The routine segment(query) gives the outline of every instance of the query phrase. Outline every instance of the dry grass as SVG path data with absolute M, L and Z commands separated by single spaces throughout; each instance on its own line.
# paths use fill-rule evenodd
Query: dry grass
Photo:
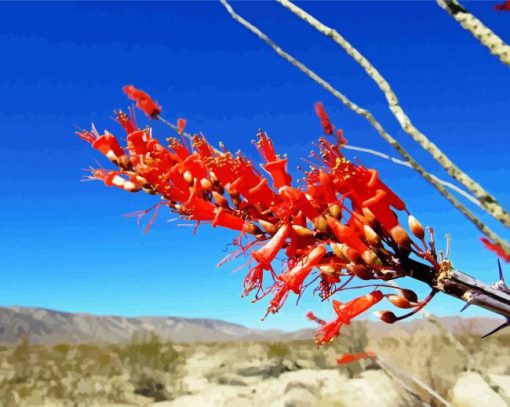
M 459 352 L 445 337 L 422 331 L 390 337 L 368 338 L 366 328 L 362 323 L 354 323 L 349 330 L 349 336 L 342 337 L 331 345 L 316 349 L 312 341 L 220 343 L 177 345 L 164 341 L 156 335 L 137 335 L 127 344 L 100 344 L 71 345 L 64 343 L 53 346 L 31 345 L 25 338 L 16 347 L 0 349 L 0 394 L 5 406 L 40 405 L 40 400 L 54 400 L 67 404 L 89 405 L 93 403 L 125 403 L 143 405 L 153 401 L 169 400 L 187 393 L 181 384 L 189 369 L 186 364 L 193 359 L 203 368 L 204 375 L 210 383 L 224 384 L 233 383 L 233 376 L 245 380 L 265 380 L 278 377 L 285 372 L 312 369 L 316 370 L 339 369 L 350 378 L 357 378 L 368 369 L 379 369 L 372 361 L 361 361 L 337 368 L 335 361 L 339 354 L 346 352 L 354 353 L 368 349 L 375 350 L 388 362 L 425 383 L 447 399 L 460 373 L 468 370 L 471 363 L 491 374 L 510 375 L 508 348 L 510 344 L 510 335 L 500 335 L 483 340 L 467 332 L 458 338 L 470 354 Z M 424 391 L 419 396 L 432 405 L 434 401 Z

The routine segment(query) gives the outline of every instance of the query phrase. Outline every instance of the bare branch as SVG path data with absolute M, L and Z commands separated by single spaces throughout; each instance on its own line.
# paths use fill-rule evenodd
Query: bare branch
M 311 15 L 288 0 L 276 0 L 281 4 L 323 34 L 330 38 L 337 44 L 362 67 L 369 76 L 377 85 L 384 94 L 388 103 L 389 108 L 405 132 L 409 135 L 425 150 L 456 180 L 467 188 L 479 201 L 484 209 L 493 217 L 508 227 L 510 227 L 510 216 L 506 210 L 500 205 L 494 197 L 490 194 L 478 183 L 453 163 L 440 148 L 433 143 L 418 129 L 414 125 L 411 120 L 401 106 L 399 100 L 388 82 L 368 60 L 340 34 L 335 30 L 325 25 Z
M 413 168 L 409 162 L 392 157 L 388 155 L 375 150 L 362 147 L 355 146 L 349 145 L 344 145 L 343 148 L 346 149 L 363 152 L 377 156 L 381 158 L 386 159 L 396 164 L 409 168 Z M 456 185 L 447 181 L 441 179 L 432 174 L 429 175 L 444 186 L 453 190 L 467 199 L 474 204 L 481 208 L 482 207 L 479 201 L 474 197 Z
M 470 12 L 465 8 L 456 0 L 437 0 L 437 4 L 442 8 L 460 24 L 465 29 L 471 32 L 472 35 L 494 55 L 504 64 L 510 67 L 510 47 L 497 35 Z
M 363 117 L 374 127 L 381 137 L 386 141 L 424 178 L 474 224 L 476 228 L 490 239 L 494 241 L 508 253 L 510 254 L 510 245 L 489 228 L 474 214 L 470 211 L 454 196 L 442 185 L 433 178 L 404 148 L 389 134 L 385 130 L 382 126 L 369 111 L 357 105 L 302 63 L 286 52 L 266 35 L 256 27 L 237 14 L 226 0 L 220 0 L 232 18 L 256 35 L 268 45 L 280 56 L 296 67 L 329 92 L 343 104 L 357 114 Z
M 415 391 L 410 388 L 404 381 L 411 381 L 430 396 L 438 401 L 443 405 L 447 407 L 454 407 L 436 392 L 432 388 L 422 381 L 398 368 L 395 366 L 377 356 L 374 360 L 387 374 L 396 380 L 407 390 L 417 397 L 422 401 Z

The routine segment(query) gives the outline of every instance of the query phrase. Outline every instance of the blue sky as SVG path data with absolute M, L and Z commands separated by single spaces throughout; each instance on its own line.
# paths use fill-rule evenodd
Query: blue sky
M 231 149 L 241 149 L 255 157 L 250 141 L 261 127 L 273 137 L 276 148 L 289 154 L 293 168 L 308 152 L 322 130 L 312 110 L 315 101 L 323 101 L 333 121 L 353 144 L 396 155 L 364 120 L 353 114 L 234 21 L 217 2 L 96 3 L 5 3 L 0 4 L 1 97 L 0 102 L 0 186 L 2 190 L 0 227 L 0 304 L 34 306 L 100 314 L 139 315 L 170 315 L 224 319 L 255 327 L 292 329 L 309 326 L 304 315 L 310 308 L 327 318 L 332 311 L 307 292 L 297 308 L 291 298 L 281 314 L 260 322 L 266 303 L 254 304 L 240 297 L 243 272 L 232 273 L 235 264 L 214 268 L 234 235 L 202 226 L 194 237 L 190 228 L 180 228 L 167 222 L 173 215 L 163 211 L 147 236 L 134 220 L 121 215 L 152 206 L 155 198 L 105 188 L 102 184 L 80 182 L 88 166 L 106 162 L 74 134 L 77 127 L 86 128 L 92 123 L 121 135 L 120 129 L 110 118 L 114 109 L 130 106 L 120 87 L 131 82 L 152 94 L 162 105 L 165 118 L 187 117 L 189 131 L 201 131 L 213 142 L 224 141 Z M 478 180 L 508 208 L 510 204 L 508 181 L 510 174 L 510 71 L 493 57 L 432 2 L 379 2 L 307 2 L 302 6 L 339 31 L 358 47 L 390 81 L 414 122 L 462 168 Z M 235 4 L 238 11 L 362 106 L 370 109 L 389 131 L 438 176 L 446 176 L 408 137 L 388 112 L 383 96 L 362 70 L 329 41 L 276 3 L 242 3 Z M 423 223 L 435 227 L 441 248 L 447 231 L 452 235 L 452 259 L 458 268 L 490 283 L 496 276 L 496 258 L 479 244 L 480 234 L 433 189 L 410 170 L 361 153 L 357 156 L 366 166 L 378 168 L 384 180 L 407 202 L 409 208 Z M 469 2 L 469 7 L 508 43 L 510 39 L 510 14 L 493 11 L 493 2 Z M 462 303 L 439 296 L 428 309 L 440 315 L 456 314 Z M 172 135 L 167 128 L 155 122 L 155 133 L 162 138 Z M 509 237 L 508 233 L 483 216 L 492 227 Z M 483 314 L 472 307 L 466 315 Z

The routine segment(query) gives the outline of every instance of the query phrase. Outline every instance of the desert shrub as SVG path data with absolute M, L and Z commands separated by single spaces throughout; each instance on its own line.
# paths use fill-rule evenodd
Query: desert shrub
M 283 342 L 272 342 L 268 344 L 267 353 L 268 357 L 271 358 L 277 358 L 281 359 L 289 356 L 290 354 L 290 350 L 289 345 Z
M 15 347 L 11 354 L 9 359 L 13 365 L 15 374 L 13 380 L 19 383 L 25 382 L 28 378 L 30 367 L 29 365 L 30 361 L 30 347 L 29 343 L 28 336 L 24 335 L 20 339 L 20 343 Z
M 366 322 L 357 321 L 351 323 L 348 332 L 346 329 L 346 334 L 339 340 L 335 341 L 332 345 L 332 347 L 338 355 L 346 353 L 355 353 L 367 351 L 369 341 L 367 325 Z M 348 377 L 352 378 L 358 376 L 368 365 L 372 365 L 371 360 L 362 360 L 340 366 L 339 368 L 347 373 Z
M 135 333 L 132 338 L 129 344 L 119 349 L 119 355 L 123 362 L 134 368 L 139 367 L 146 367 L 167 372 L 171 372 L 175 370 L 179 356 L 179 354 L 170 342 L 163 342 L 160 336 L 154 333 L 149 333 L 143 334 L 139 333 Z
M 449 392 L 455 383 L 460 373 L 467 370 L 469 354 L 461 351 L 453 345 L 447 336 L 438 334 L 424 330 L 419 330 L 411 334 L 402 332 L 392 337 L 379 338 L 374 341 L 374 347 L 383 360 L 409 375 L 427 384 L 444 398 L 448 398 Z M 428 393 L 416 388 L 424 401 L 434 406 L 435 402 Z
M 53 346 L 53 350 L 64 355 L 68 355 L 67 354 L 71 348 L 71 345 L 66 343 L 61 343 Z
M 134 334 L 131 340 L 127 345 L 117 348 L 118 354 L 123 364 L 129 369 L 130 379 L 134 386 L 134 393 L 152 398 L 156 401 L 166 400 L 172 398 L 171 388 L 177 377 L 177 368 L 179 364 L 180 356 L 173 346 L 171 342 L 163 342 L 160 336 L 154 333 L 143 333 L 139 332 Z

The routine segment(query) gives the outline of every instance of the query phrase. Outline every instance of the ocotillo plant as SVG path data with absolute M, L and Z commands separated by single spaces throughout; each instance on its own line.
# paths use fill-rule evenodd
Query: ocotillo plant
M 124 149 L 113 134 L 107 131 L 101 134 L 95 129 L 79 131 L 78 135 L 106 156 L 117 168 L 113 170 L 94 169 L 89 177 L 129 192 L 143 191 L 163 199 L 153 207 L 154 215 L 149 224 L 149 228 L 162 205 L 191 222 L 236 230 L 241 235 L 233 241 L 237 248 L 226 260 L 245 254 L 250 260 L 243 290 L 245 296 L 253 294 L 256 301 L 270 296 L 266 315 L 280 311 L 289 295 L 300 296 L 305 288 L 315 283 L 315 290 L 322 300 L 331 300 L 337 318 L 329 323 L 308 312 L 308 317 L 321 325 L 315 338 L 318 345 L 330 342 L 337 337 L 342 326 L 385 299 L 394 306 L 408 311 L 401 315 L 385 310 L 374 313 L 385 323 L 394 323 L 415 314 L 428 304 L 437 293 L 441 292 L 482 307 L 504 316 L 508 321 L 499 328 L 509 325 L 510 318 L 510 291 L 505 283 L 500 268 L 500 281 L 491 287 L 455 270 L 450 260 L 436 253 L 433 228 L 425 229 L 409 211 L 403 200 L 380 179 L 378 171 L 350 161 L 343 155 L 342 148 L 347 142 L 341 130 L 335 129 L 321 103 L 316 104 L 315 109 L 326 135 L 320 138 L 317 151 L 311 153 L 309 169 L 302 169 L 303 179 L 295 184 L 287 168 L 287 157 L 278 155 L 269 136 L 261 129 L 254 144 L 262 159 L 261 171 L 242 152 L 232 153 L 221 144 L 216 149 L 201 135 L 184 132 L 185 120 L 180 118 L 175 125 L 160 117 L 161 107 L 146 93 L 130 85 L 123 90 L 150 119 L 160 120 L 176 130 L 180 137 L 169 138 L 167 148 L 155 137 L 150 127 L 140 128 L 136 123 L 133 110 L 128 115 L 119 110 L 115 112 L 117 121 L 127 134 L 127 145 Z M 413 290 L 392 286 L 388 281 L 409 276 L 430 285 L 430 294 L 421 300 Z M 343 289 L 372 288 L 370 293 L 345 303 L 334 299 Z M 275 268 L 275 258 L 282 253 L 286 260 L 281 271 Z

